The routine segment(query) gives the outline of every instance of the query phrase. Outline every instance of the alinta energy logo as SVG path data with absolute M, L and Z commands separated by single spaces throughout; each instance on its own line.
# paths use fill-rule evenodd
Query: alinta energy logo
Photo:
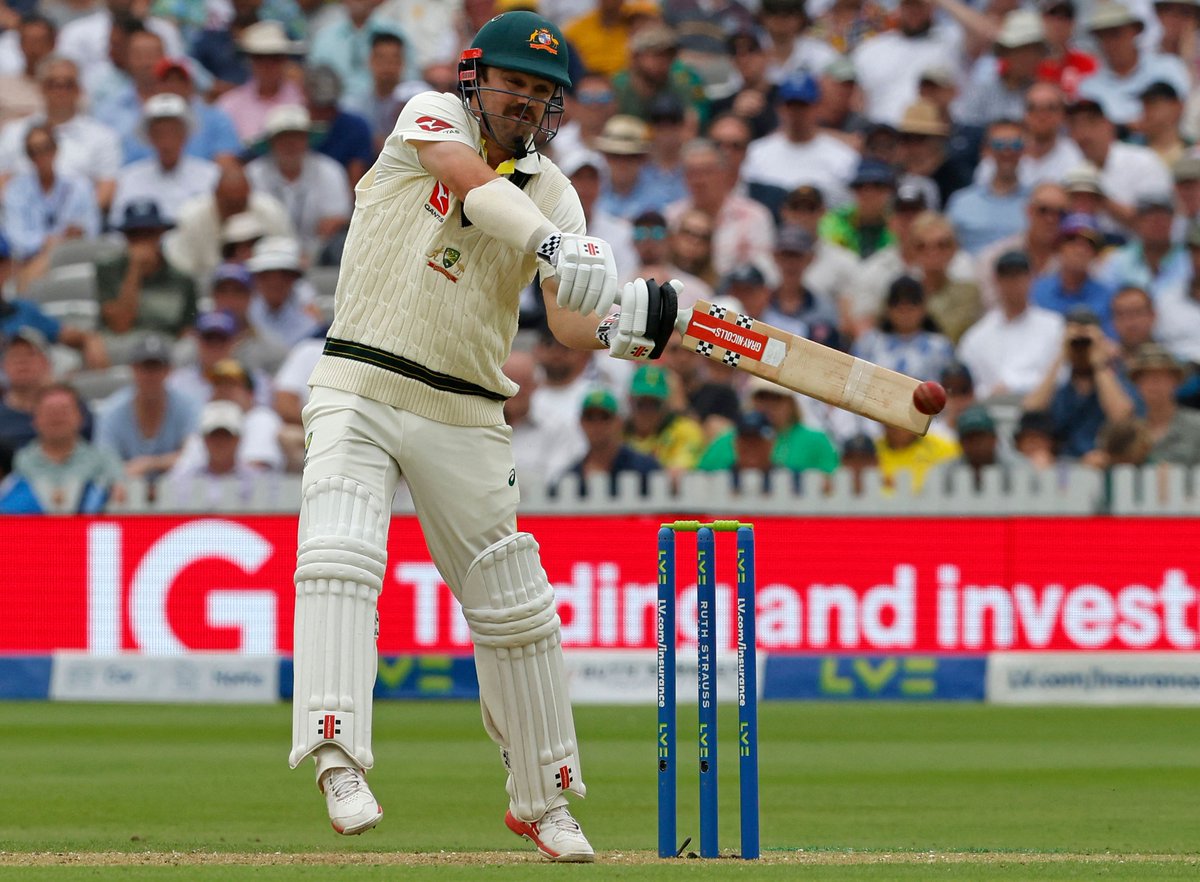
M 558 51 L 559 41 L 547 28 L 539 28 L 530 34 L 528 39 L 530 48 L 548 52 L 552 55 L 557 55 Z

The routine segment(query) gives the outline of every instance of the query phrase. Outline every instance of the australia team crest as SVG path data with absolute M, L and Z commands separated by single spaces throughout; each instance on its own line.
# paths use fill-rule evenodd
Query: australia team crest
M 558 55 L 559 40 L 546 28 L 539 28 L 531 33 L 529 37 L 529 44 L 531 49 L 546 51 L 553 55 Z

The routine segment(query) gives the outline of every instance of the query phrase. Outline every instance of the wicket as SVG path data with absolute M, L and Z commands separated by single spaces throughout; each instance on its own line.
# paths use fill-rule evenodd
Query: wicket
M 741 858 L 754 859 L 760 856 L 755 606 L 754 525 L 728 520 L 705 523 L 681 520 L 660 525 L 658 536 L 657 612 L 656 617 L 658 704 L 658 832 L 660 857 L 675 857 L 681 849 L 677 844 L 676 673 L 676 533 L 694 531 L 697 535 L 697 608 L 698 738 L 700 818 L 700 855 L 704 858 L 719 857 L 718 792 L 716 585 L 716 532 L 736 532 L 737 596 L 736 604 Z

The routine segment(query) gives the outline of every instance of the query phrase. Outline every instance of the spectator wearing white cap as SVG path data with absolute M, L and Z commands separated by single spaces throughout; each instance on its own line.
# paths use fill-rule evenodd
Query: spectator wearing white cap
M 308 111 L 302 105 L 283 105 L 272 110 L 267 118 L 265 131 L 270 152 L 246 165 L 246 175 L 254 189 L 271 195 L 283 204 L 306 254 L 317 254 L 324 242 L 349 222 L 352 205 L 345 169 L 336 161 L 309 148 L 311 121 Z
M 284 237 L 265 237 L 257 243 L 246 268 L 254 275 L 254 294 L 250 302 L 247 314 L 248 323 L 259 335 L 277 340 L 290 347 L 311 336 L 320 324 L 311 307 L 311 297 L 305 287 L 299 284 L 304 277 L 299 244 L 295 239 Z
M 864 92 L 866 116 L 874 122 L 896 123 L 904 111 L 917 96 L 918 79 L 921 72 L 933 66 L 944 66 L 955 72 L 959 69 L 959 43 L 953 32 L 933 22 L 933 8 L 929 0 L 901 0 L 898 7 L 898 28 L 878 35 L 860 44 L 851 55 L 858 74 L 858 81 Z
M 177 495 L 185 495 L 194 499 L 196 495 L 207 496 L 211 505 L 217 505 L 225 495 L 225 489 L 218 481 L 236 481 L 238 498 L 243 504 L 250 499 L 258 471 L 246 463 L 242 452 L 244 447 L 245 417 L 240 407 L 232 401 L 211 401 L 202 408 L 199 419 L 199 433 L 189 438 L 190 449 L 186 458 L 181 455 L 164 480 L 170 484 Z
M 224 163 L 234 161 L 243 148 L 232 121 L 227 114 L 204 99 L 198 89 L 196 66 L 190 58 L 159 58 L 154 67 L 155 93 L 170 93 L 183 98 L 188 104 L 191 117 L 191 125 L 185 151 L 188 155 Z M 126 139 L 123 146 L 126 164 L 150 156 L 152 149 L 139 132 L 139 137 Z
M 220 176 L 220 169 L 215 162 L 186 154 L 185 147 L 193 123 L 188 102 L 176 94 L 162 93 L 150 98 L 145 104 L 142 124 L 145 138 L 153 150 L 153 155 L 125 166 L 118 173 L 117 186 L 109 216 L 112 225 L 119 223 L 128 204 L 136 200 L 153 199 L 162 207 L 164 218 L 173 222 L 179 208 L 190 199 L 212 193 Z
M 217 105 L 228 114 L 244 144 L 252 143 L 264 134 L 268 115 L 276 108 L 302 105 L 304 101 L 303 91 L 296 81 L 288 75 L 289 59 L 304 53 L 304 42 L 291 40 L 280 22 L 265 20 L 246 27 L 241 33 L 238 46 L 250 58 L 251 76 L 246 82 L 228 91 L 218 99 Z
M 859 161 L 856 151 L 837 138 L 820 130 L 817 117 L 820 88 L 816 78 L 803 70 L 794 74 L 780 84 L 776 93 L 777 108 L 781 124 L 777 131 L 750 144 L 741 169 L 741 177 L 749 184 L 771 185 L 789 191 L 806 184 L 819 186 L 832 206 L 848 201 L 848 185 Z
M 222 254 L 223 247 L 228 243 L 226 226 L 234 217 L 245 214 L 256 226 L 252 235 L 239 234 L 243 241 L 267 235 L 293 236 L 294 230 L 285 206 L 272 195 L 253 189 L 243 167 L 234 163 L 225 165 L 215 186 L 210 194 L 193 198 L 179 208 L 177 227 L 164 240 L 164 250 L 173 265 L 199 279 L 208 279 L 222 260 L 231 258 Z
M 1144 51 L 1138 46 L 1138 37 L 1145 28 L 1145 23 L 1129 8 L 1112 0 L 1101 0 L 1092 9 L 1087 21 L 1087 29 L 1095 37 L 1100 50 L 1101 68 L 1080 86 L 1079 96 L 1097 101 L 1110 121 L 1119 125 L 1130 125 L 1141 116 L 1140 95 L 1153 83 L 1161 81 L 1171 84 L 1179 94 L 1186 94 L 1190 87 L 1190 76 L 1184 63 L 1176 56 Z
M 1007 14 L 994 44 L 994 58 L 981 59 L 970 84 L 964 89 L 956 106 L 955 118 L 958 122 L 983 126 L 1000 119 L 1019 119 L 1024 113 L 1026 92 L 1036 80 L 1039 68 L 1048 53 L 1041 16 L 1032 10 L 1018 9 Z
M 53 127 L 58 147 L 56 167 L 59 172 L 77 174 L 89 178 L 95 187 L 97 202 L 103 212 L 107 210 L 115 190 L 115 179 L 122 160 L 120 139 L 112 128 L 82 112 L 81 81 L 76 63 L 60 55 L 50 55 L 43 61 L 38 70 L 38 78 L 45 106 L 45 113 L 12 122 L 0 129 L 0 174 L 6 178 L 18 172 L 30 171 L 33 167 L 25 152 L 25 135 L 34 124 L 47 124 Z

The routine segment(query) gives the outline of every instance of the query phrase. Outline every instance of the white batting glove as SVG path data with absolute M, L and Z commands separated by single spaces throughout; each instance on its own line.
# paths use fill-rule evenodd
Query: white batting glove
M 648 360 L 654 348 L 654 340 L 647 335 L 649 296 L 646 280 L 637 279 L 624 285 L 621 297 L 621 309 L 606 318 L 597 331 L 597 335 L 608 347 L 612 357 L 631 360 Z
M 551 267 L 558 280 L 557 302 L 560 307 L 583 314 L 607 315 L 616 301 L 618 292 L 618 274 L 611 246 L 602 239 L 563 233 L 554 233 L 537 248 L 538 257 Z

